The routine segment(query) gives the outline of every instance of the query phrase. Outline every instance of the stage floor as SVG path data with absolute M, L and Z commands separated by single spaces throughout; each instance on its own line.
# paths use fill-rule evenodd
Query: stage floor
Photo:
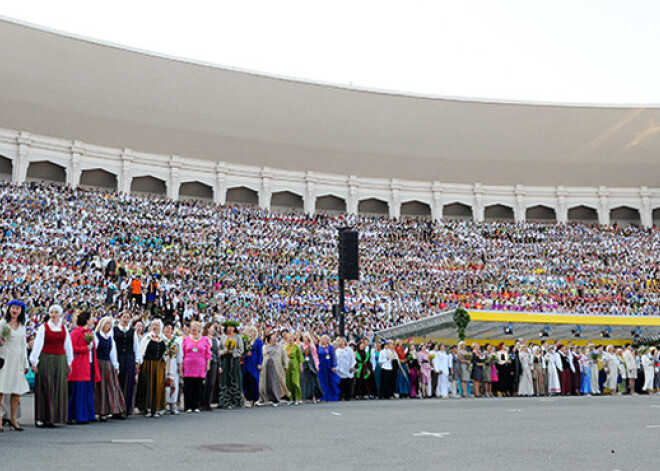
M 466 469 L 516 470 L 549 469 L 611 470 L 622 469 L 656 469 L 658 462 L 658 445 L 660 441 L 660 396 L 648 396 L 528 398 L 362 401 L 315 405 L 268 407 L 164 417 L 153 419 L 138 417 L 123 421 L 66 426 L 53 430 L 36 429 L 31 422 L 32 397 L 24 398 L 23 434 L 6 430 L 0 437 L 2 469 L 241 469 L 286 470 L 319 468 L 332 469 L 413 469 L 417 470 Z

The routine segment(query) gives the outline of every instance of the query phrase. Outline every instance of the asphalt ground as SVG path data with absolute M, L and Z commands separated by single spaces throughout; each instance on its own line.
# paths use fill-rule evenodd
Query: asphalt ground
M 294 470 L 299 469 L 382 469 L 436 470 L 453 469 L 525 470 L 651 470 L 660 468 L 660 396 L 647 396 L 524 398 L 490 398 L 366 401 L 228 410 L 154 418 L 137 417 L 124 421 L 65 426 L 52 430 L 35 428 L 31 421 L 32 397 L 23 398 L 23 423 L 26 429 L 22 434 L 6 429 L 0 436 L 0 470 L 106 469 L 179 470 L 226 469 Z

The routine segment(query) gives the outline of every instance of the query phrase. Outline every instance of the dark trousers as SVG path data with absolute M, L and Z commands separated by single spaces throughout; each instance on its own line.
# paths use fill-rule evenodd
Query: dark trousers
M 382 369 L 381 372 L 381 380 L 382 382 L 381 387 L 382 397 L 387 400 L 393 396 L 395 389 L 397 373 L 394 369 L 390 370 Z
M 353 382 L 353 378 L 342 378 L 339 385 L 340 391 L 340 400 L 346 400 L 346 401 L 350 400 L 352 396 Z
M 186 411 L 198 409 L 202 406 L 204 397 L 204 382 L 205 378 L 191 377 L 184 377 L 184 407 Z

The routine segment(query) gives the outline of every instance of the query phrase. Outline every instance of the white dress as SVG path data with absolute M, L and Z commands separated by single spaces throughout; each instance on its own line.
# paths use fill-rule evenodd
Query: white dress
M 521 396 L 534 396 L 534 391 L 532 375 L 530 364 L 530 354 L 526 351 L 519 351 L 519 357 L 522 370 L 520 376 L 519 381 L 518 394 Z
M 29 387 L 25 375 L 25 371 L 29 366 L 27 358 L 26 341 L 26 333 L 25 326 L 20 325 L 15 332 L 10 326 L 11 333 L 9 339 L 4 345 L 0 347 L 0 356 L 6 361 L 3 367 L 0 371 L 0 394 L 7 395 L 21 395 L 29 392 Z M 0 333 L 7 324 L 4 318 L 0 323 Z
M 650 354 L 644 354 L 642 357 L 642 363 L 644 374 L 644 384 L 642 390 L 644 391 L 653 392 L 654 386 L 654 364 L 653 359 Z
M 548 394 L 556 394 L 561 392 L 560 384 L 556 361 L 555 354 L 549 352 L 546 356 L 547 369 L 548 385 Z

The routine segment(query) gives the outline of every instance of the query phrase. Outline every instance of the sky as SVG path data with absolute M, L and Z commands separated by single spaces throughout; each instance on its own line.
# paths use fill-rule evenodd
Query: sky
M 0 15 L 49 28 L 158 53 L 252 71 L 340 85 L 426 95 L 494 100 L 592 104 L 660 104 L 660 5 L 659 1 L 591 0 L 403 0 L 399 1 L 379 0 L 236 0 L 232 1 L 74 0 L 0 0 Z

